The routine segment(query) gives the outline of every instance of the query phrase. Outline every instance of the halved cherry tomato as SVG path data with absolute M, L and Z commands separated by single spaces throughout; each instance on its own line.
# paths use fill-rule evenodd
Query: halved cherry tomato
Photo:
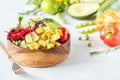
M 106 45 L 113 47 L 114 46 L 120 45 L 120 27 L 119 27 L 115 25 L 111 25 L 111 26 L 106 27 L 101 30 L 100 33 L 100 37 Z
M 66 28 L 62 27 L 58 28 L 62 31 L 62 37 L 61 35 L 60 41 L 61 43 L 65 43 L 68 39 L 69 35 L 68 37 L 68 30 Z

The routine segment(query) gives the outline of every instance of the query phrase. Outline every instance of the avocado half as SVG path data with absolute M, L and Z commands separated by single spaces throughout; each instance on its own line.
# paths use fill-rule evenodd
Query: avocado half
M 68 9 L 67 11 L 69 15 L 75 18 L 80 19 L 84 19 L 92 15 L 99 9 L 100 5 L 97 3 L 78 3 L 71 5 Z

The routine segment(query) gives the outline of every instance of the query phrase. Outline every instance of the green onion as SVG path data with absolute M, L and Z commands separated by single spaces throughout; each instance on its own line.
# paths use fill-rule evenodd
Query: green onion
M 15 27 L 9 29 L 12 31 L 16 31 L 18 29 Z

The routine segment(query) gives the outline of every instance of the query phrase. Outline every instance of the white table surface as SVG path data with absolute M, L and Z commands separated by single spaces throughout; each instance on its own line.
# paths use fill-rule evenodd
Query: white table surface
M 89 54 L 90 51 L 98 50 L 102 50 L 107 48 L 107 47 L 99 38 L 99 32 L 97 32 L 93 34 L 90 35 L 90 40 L 88 41 L 82 40 L 84 41 L 79 41 L 78 38 L 80 34 L 78 32 L 75 28 L 75 25 L 81 22 L 81 20 L 76 20 L 65 14 L 63 14 L 63 15 L 67 22 L 67 24 L 63 24 L 64 26 L 68 28 L 71 34 L 71 49 L 69 57 L 63 62 L 55 66 L 44 68 L 34 68 L 22 66 L 24 69 L 28 74 L 24 75 L 19 75 L 19 76 L 14 74 L 11 69 L 12 64 L 6 56 L 7 55 L 3 54 L 0 50 L 0 80 L 120 80 L 120 50 L 115 51 L 108 54 L 103 54 L 93 57 L 92 58 Z M 26 0 L 2 0 L 0 3 L 0 42 L 4 44 L 5 48 L 7 46 L 6 43 L 6 37 L 7 33 L 3 32 L 9 30 L 10 27 L 14 27 L 17 23 L 18 15 L 19 17 L 18 12 L 20 12 L 29 8 L 31 8 L 29 5 L 29 7 L 25 5 Z M 92 47 L 87 47 L 87 43 L 90 42 L 92 42 Z M 50 17 L 51 17 L 57 20 L 58 21 L 56 17 L 55 16 L 47 15 L 45 16 Z

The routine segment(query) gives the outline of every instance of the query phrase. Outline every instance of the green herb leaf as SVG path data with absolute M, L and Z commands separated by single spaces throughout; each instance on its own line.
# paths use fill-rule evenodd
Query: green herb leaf
M 63 19 L 63 18 L 61 14 L 58 12 L 56 15 L 59 20 L 63 23 L 67 22 Z
M 18 19 L 19 24 L 20 26 L 23 19 L 22 15 L 21 17 L 20 15 Z
M 28 0 L 26 4 L 38 6 L 42 5 L 41 4 L 42 0 Z
M 90 55 L 93 56 L 104 53 L 106 53 L 106 54 L 115 50 L 116 50 L 120 49 L 120 45 L 117 45 L 119 46 L 111 47 L 110 48 L 100 51 L 96 51 L 90 52 Z

